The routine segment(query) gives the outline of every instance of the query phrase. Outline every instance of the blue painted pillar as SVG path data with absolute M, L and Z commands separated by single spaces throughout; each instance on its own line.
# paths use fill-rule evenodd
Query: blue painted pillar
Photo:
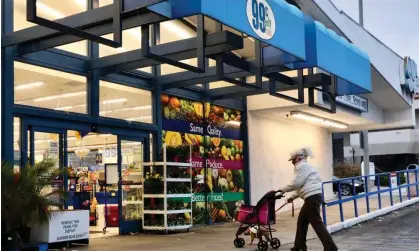
M 251 186 L 250 177 L 251 179 L 250 172 L 250 162 L 249 157 L 250 159 L 249 145 L 248 124 L 247 103 L 247 99 L 245 98 L 244 97 L 243 102 L 242 119 L 241 130 L 243 142 L 243 146 L 244 166 L 244 181 L 245 179 L 244 188 L 245 191 L 244 196 L 245 204 L 249 205 L 251 200 L 250 194 Z
M 1 141 L 1 149 L 2 161 L 5 161 L 9 163 L 13 163 L 14 159 L 13 132 L 14 131 L 13 124 L 14 87 L 14 75 L 13 50 L 12 46 L 7 48 L 2 48 L 2 52 L 3 58 L 2 57 L 1 88 L 2 91 L 1 96 L 1 130 L 2 134 Z M 2 0 L 2 34 L 13 32 L 13 0 Z
M 154 148 L 153 151 L 154 159 L 157 160 L 162 154 L 162 149 L 163 145 L 162 138 L 162 118 L 161 95 L 162 93 L 160 84 L 155 85 L 155 90 L 153 94 L 153 107 L 154 123 L 158 128 L 157 132 L 153 136 L 153 144 Z M 151 47 L 160 43 L 160 23 L 152 25 L 151 34 Z M 161 65 L 153 66 L 152 72 L 156 76 L 161 76 Z

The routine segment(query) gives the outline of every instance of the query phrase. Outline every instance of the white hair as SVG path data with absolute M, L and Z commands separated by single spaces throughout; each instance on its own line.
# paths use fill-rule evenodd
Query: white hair
M 293 151 L 293 152 L 290 153 L 291 158 L 295 158 L 296 157 L 301 156 L 307 159 L 309 157 L 313 158 L 314 156 L 312 151 L 310 147 L 304 147 Z

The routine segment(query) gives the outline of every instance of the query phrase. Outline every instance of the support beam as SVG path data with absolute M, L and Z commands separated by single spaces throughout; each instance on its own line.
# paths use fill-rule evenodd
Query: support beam
M 220 88 L 214 89 L 207 92 L 207 96 L 212 100 L 217 100 L 226 99 L 237 98 L 254 95 L 263 94 L 269 93 L 269 81 L 263 81 L 261 90 L 249 90 L 248 88 L 238 87 L 237 86 Z M 322 73 L 313 75 L 304 76 L 304 88 L 313 88 L 323 86 L 327 86 L 331 84 L 330 76 Z M 278 92 L 295 90 L 298 89 L 298 85 L 295 84 L 298 83 L 298 77 L 293 77 L 295 78 L 290 78 L 293 83 L 296 83 L 292 85 L 281 83 L 277 83 L 276 91 Z
M 63 34 L 54 30 L 40 26 L 35 26 L 6 35 L 2 37 L 2 47 L 19 44 L 18 47 L 17 54 L 22 55 L 52 48 L 66 44 L 77 42 L 83 40 L 82 38 L 67 34 Z M 84 31 L 97 36 L 102 36 L 113 32 L 113 27 L 112 19 L 113 11 L 113 6 L 106 6 L 78 14 L 58 20 L 56 22 L 66 25 L 71 25 L 71 27 L 77 27 Z M 137 12 L 132 11 L 122 13 L 122 28 L 123 30 L 137 27 L 143 25 L 164 21 L 166 18 L 154 13 L 150 12 L 138 14 Z
M 105 57 L 98 59 L 94 59 L 88 62 L 88 68 L 91 70 L 101 68 L 101 75 L 146 67 L 162 64 L 160 62 L 143 56 L 143 51 L 140 49 L 131 51 Z M 177 61 L 196 57 L 197 42 L 197 38 L 191 38 L 179 41 L 158 45 L 150 47 L 150 51 L 155 54 Z M 206 56 L 243 48 L 243 39 L 239 36 L 233 33 L 226 31 L 207 35 L 205 39 L 205 54 Z

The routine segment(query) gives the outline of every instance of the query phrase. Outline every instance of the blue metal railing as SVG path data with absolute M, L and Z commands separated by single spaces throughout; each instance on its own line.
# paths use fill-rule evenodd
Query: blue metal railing
M 416 187 L 416 197 L 419 197 L 419 180 L 418 182 L 419 169 L 409 169 L 411 170 L 406 170 L 389 173 L 382 173 L 371 175 L 339 179 L 323 182 L 322 188 L 323 200 L 325 201 L 322 206 L 323 221 L 326 226 L 327 224 L 327 216 L 326 211 L 327 207 L 338 205 L 340 213 L 340 221 L 344 222 L 344 215 L 343 204 L 349 202 L 353 201 L 354 205 L 354 213 L 355 217 L 359 217 L 358 210 L 358 200 L 365 198 L 366 200 L 367 213 L 370 213 L 370 202 L 369 200 L 372 195 L 377 195 L 379 209 L 382 209 L 382 202 L 381 193 L 389 193 L 391 207 L 394 205 L 393 196 L 393 191 L 398 190 L 399 192 L 399 199 L 400 203 L 403 202 L 402 193 L 402 188 L 406 188 L 407 192 L 407 196 L 410 201 L 411 197 L 410 187 Z M 326 202 L 324 198 L 324 186 L 328 184 L 337 184 L 337 199 L 335 200 Z M 346 182 L 350 181 L 352 185 L 352 195 L 343 197 L 342 195 L 341 188 L 342 182 Z M 377 191 L 370 191 L 368 181 L 371 177 L 375 177 L 375 181 L 377 185 Z M 389 187 L 385 189 L 381 189 L 380 182 L 380 177 L 385 177 L 386 175 L 388 179 Z M 364 192 L 357 194 L 355 183 L 357 181 L 363 181 L 364 188 Z M 393 186 L 391 183 L 392 174 L 395 174 L 397 178 L 397 185 Z M 411 183 L 409 179 L 409 174 L 415 175 L 415 182 Z M 403 174 L 406 176 L 406 183 L 402 184 L 400 178 Z

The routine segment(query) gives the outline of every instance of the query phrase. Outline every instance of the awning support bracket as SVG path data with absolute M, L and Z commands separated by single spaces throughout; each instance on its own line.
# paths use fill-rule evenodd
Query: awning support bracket
M 329 113 L 334 114 L 336 113 L 336 89 L 337 77 L 333 75 L 331 77 L 331 82 L 330 86 L 323 86 L 322 89 L 314 87 L 315 88 L 308 88 L 309 100 L 309 107 L 315 108 Z M 326 95 L 327 98 L 330 104 L 330 108 L 328 108 L 315 104 L 315 100 L 314 98 L 315 94 L 314 90 L 316 90 Z
M 171 59 L 166 57 L 155 54 L 150 51 L 149 36 L 149 29 L 150 31 L 149 25 L 141 26 L 142 33 L 142 37 L 141 41 L 142 47 L 141 46 L 142 54 L 144 57 L 152 59 L 159 62 L 164 63 L 193 72 L 198 73 L 204 73 L 206 69 L 205 56 L 205 43 L 204 16 L 199 14 L 197 17 L 198 21 L 197 28 L 197 67 Z
M 65 25 L 37 16 L 37 8 L 36 6 L 37 0 L 27 0 L 27 21 L 67 34 L 69 34 L 85 39 L 102 44 L 115 48 L 122 47 L 122 19 L 121 15 L 123 10 L 123 0 L 114 0 L 113 7 L 114 7 L 113 26 L 113 40 L 108 39 L 98 36 L 92 34 L 79 29 L 75 28 Z
M 272 96 L 284 99 L 293 102 L 297 103 L 302 104 L 305 102 L 304 91 L 304 81 L 303 70 L 298 70 L 298 81 L 298 86 L 297 90 L 298 94 L 297 98 L 291 97 L 287 95 L 283 94 L 277 92 L 277 88 L 276 81 L 271 75 L 269 78 L 269 94 Z

